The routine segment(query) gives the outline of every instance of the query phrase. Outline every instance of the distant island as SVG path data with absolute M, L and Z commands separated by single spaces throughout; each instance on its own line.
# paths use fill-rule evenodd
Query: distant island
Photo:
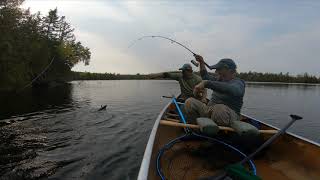
M 317 76 L 310 75 L 307 73 L 300 75 L 293 76 L 288 73 L 270 73 L 248 72 L 240 72 L 239 74 L 238 72 L 238 77 L 245 80 L 245 81 L 258 82 L 271 82 L 294 83 L 306 83 L 319 84 L 320 82 L 320 77 L 315 77 Z M 105 73 L 100 73 L 80 72 L 72 72 L 72 79 L 75 80 L 141 80 L 160 79 L 164 79 L 162 78 L 153 78 L 153 74 L 137 74 L 133 75 L 127 74 Z

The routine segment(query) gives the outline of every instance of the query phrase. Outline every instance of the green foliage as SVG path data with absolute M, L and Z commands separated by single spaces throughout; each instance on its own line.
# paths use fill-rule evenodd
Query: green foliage
M 30 82 L 43 71 L 45 67 L 49 64 L 54 56 L 54 61 L 48 70 L 32 85 L 41 84 L 45 84 L 54 81 L 66 81 L 71 73 L 71 68 L 79 62 L 83 62 L 88 65 L 91 55 L 89 48 L 83 46 L 81 42 L 77 42 L 73 33 L 74 30 L 69 23 L 65 21 L 65 16 L 59 16 L 56 8 L 49 11 L 48 15 L 42 17 L 39 13 L 35 14 L 31 14 L 29 10 L 24 10 L 18 7 L 24 1 L 20 0 L 5 0 L 0 2 L 0 86 L 0 90 L 18 89 Z
M 17 7 L 22 4 L 24 0 L 1 0 L 0 3 L 0 8 L 3 7 Z
M 263 73 L 253 72 L 249 71 L 251 72 L 242 72 L 238 74 L 238 77 L 247 81 L 260 82 L 276 82 L 295 83 L 320 83 L 320 78 L 318 78 L 315 76 L 310 75 L 307 73 L 302 74 L 304 75 L 290 76 L 289 73 L 284 73 L 286 74 L 281 73 L 275 74 L 277 73 Z

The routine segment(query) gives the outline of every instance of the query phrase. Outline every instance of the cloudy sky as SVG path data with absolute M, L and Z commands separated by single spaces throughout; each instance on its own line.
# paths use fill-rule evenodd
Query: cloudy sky
M 293 74 L 306 72 L 320 76 L 320 1 L 296 1 L 292 0 L 272 1 L 218 1 L 194 1 L 188 0 L 175 2 L 160 0 L 146 1 L 68 0 L 26 0 L 22 7 L 30 8 L 32 12 L 41 11 L 42 14 L 46 14 L 48 10 L 57 7 L 59 15 L 64 15 L 74 28 L 77 39 L 90 48 L 92 53 L 91 61 L 89 67 L 82 64 L 76 65 L 73 70 L 80 71 L 97 72 L 142 73 L 158 72 L 177 69 L 181 64 L 189 62 L 193 57 L 188 51 L 167 41 L 160 39 L 145 39 L 136 43 L 130 48 L 127 47 L 137 38 L 147 35 L 160 35 L 172 38 L 184 44 L 197 53 L 203 56 L 209 64 L 215 64 L 219 59 L 227 57 L 233 58 L 239 66 L 238 71 L 281 72 L 289 72 Z

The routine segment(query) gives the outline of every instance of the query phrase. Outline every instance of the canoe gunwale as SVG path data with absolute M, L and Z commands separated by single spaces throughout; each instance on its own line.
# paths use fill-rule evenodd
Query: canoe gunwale
M 155 122 L 149 137 L 145 151 L 143 157 L 139 172 L 137 180 L 147 180 L 148 178 L 148 176 L 150 164 L 152 153 L 154 143 L 156 135 L 160 121 L 161 120 L 163 115 L 166 111 L 169 106 L 170 106 L 171 102 L 170 100 L 168 103 L 162 110 L 159 114 Z
M 285 134 L 292 136 L 301 140 L 305 141 L 309 143 L 317 146 L 320 147 L 320 143 L 318 143 L 309 139 L 303 137 L 298 135 L 291 132 L 286 131 Z M 252 117 L 245 114 L 240 114 L 243 116 L 255 121 L 260 122 L 258 123 L 263 124 L 267 126 L 268 126 L 277 130 L 281 130 L 280 129 L 276 127 L 265 122 L 262 122 L 262 121 Z

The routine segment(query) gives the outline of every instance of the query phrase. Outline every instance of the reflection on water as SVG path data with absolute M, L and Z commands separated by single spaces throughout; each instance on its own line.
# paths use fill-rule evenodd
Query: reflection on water
M 39 158 L 39 154 L 43 151 L 49 151 L 58 146 L 60 138 L 52 138 L 48 137 L 51 132 L 59 133 L 67 131 L 67 129 L 63 128 L 59 131 L 55 131 L 51 129 L 56 123 L 60 114 L 64 114 L 74 110 L 77 106 L 77 102 L 73 101 L 71 96 L 72 92 L 72 85 L 64 85 L 66 86 L 49 89 L 42 89 L 25 91 L 19 94 L 2 94 L 1 101 L 1 119 L 0 123 L 7 126 L 0 127 L 0 136 L 1 140 L 0 149 L 0 170 L 1 178 L 6 179 L 32 179 L 45 176 L 53 172 L 59 167 L 63 166 L 71 162 L 70 160 L 57 162 L 53 161 L 46 161 L 45 159 Z M 61 145 L 67 141 L 62 140 Z
M 173 81 L 74 81 L 71 85 L 47 90 L 26 91 L 18 95 L 2 95 L 1 102 L 6 102 L 1 104 L 0 124 L 0 179 L 36 179 L 40 177 L 49 177 L 49 179 L 135 179 L 137 174 L 147 140 L 155 119 L 162 108 L 168 100 L 159 98 L 163 95 L 175 94 L 179 92 L 179 85 Z M 243 112 L 278 126 L 285 124 L 288 120 L 287 116 L 291 113 L 299 114 L 305 117 L 304 122 L 298 122 L 289 130 L 319 142 L 320 123 L 318 119 L 319 114 L 318 109 L 320 102 L 320 86 L 304 86 L 252 84 L 247 84 L 245 100 Z M 108 104 L 106 111 L 96 111 L 100 106 Z
M 1 110 L 0 119 L 3 119 L 7 117 L 33 112 L 41 112 L 47 110 L 63 110 L 66 108 L 70 108 L 74 107 L 76 102 L 72 100 L 72 92 L 73 86 L 69 84 L 64 85 L 66 86 L 60 86 L 55 88 L 47 89 L 36 89 L 32 91 L 29 89 L 22 92 L 18 94 L 13 93 L 5 94 L 4 93 L 0 95 L 0 99 L 2 103 L 1 106 Z

